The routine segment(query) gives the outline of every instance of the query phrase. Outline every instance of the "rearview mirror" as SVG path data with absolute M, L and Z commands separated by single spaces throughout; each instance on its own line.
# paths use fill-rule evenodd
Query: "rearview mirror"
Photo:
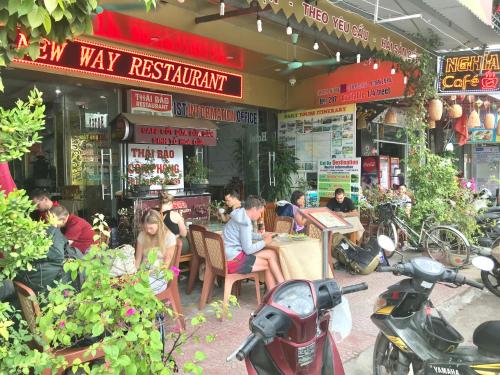
M 389 237 L 385 235 L 381 235 L 377 237 L 377 239 L 378 245 L 384 250 L 391 253 L 395 251 L 396 249 L 396 247 L 394 241 Z
M 472 259 L 472 264 L 477 268 L 483 271 L 487 271 L 488 272 L 492 271 L 495 265 L 493 260 L 490 258 L 483 256 L 477 256 Z

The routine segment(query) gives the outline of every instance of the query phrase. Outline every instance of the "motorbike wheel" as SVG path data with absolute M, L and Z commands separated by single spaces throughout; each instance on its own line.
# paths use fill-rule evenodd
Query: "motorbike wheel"
M 399 348 L 389 341 L 385 335 L 380 331 L 375 342 L 373 358 L 373 375 L 406 375 L 410 374 L 419 375 L 424 375 L 424 369 L 423 362 L 414 356 L 410 357 L 400 358 L 402 354 Z M 402 363 L 407 363 L 406 365 Z
M 500 297 L 500 264 L 494 259 L 495 264 L 493 269 L 490 271 L 481 271 L 481 278 L 485 287 L 496 296 Z M 495 242 L 497 246 L 500 245 L 500 239 L 498 239 Z
M 388 220 L 384 220 L 378 225 L 377 232 L 377 237 L 381 235 L 385 235 L 389 237 L 394 243 L 397 249 L 398 241 L 398 235 L 396 227 L 392 221 Z M 395 252 L 388 252 L 384 250 L 383 250 L 385 258 L 387 259 L 393 256 Z

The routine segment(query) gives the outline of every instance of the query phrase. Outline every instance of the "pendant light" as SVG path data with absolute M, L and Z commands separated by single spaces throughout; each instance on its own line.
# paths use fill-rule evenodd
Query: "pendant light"
M 315 40 L 313 45 L 313 49 L 316 50 L 320 49 L 319 48 L 319 45 L 317 41 Z
M 257 30 L 259 33 L 262 32 L 263 29 L 262 24 L 262 20 L 261 20 L 259 15 L 257 13 Z
M 391 75 L 394 75 L 396 72 L 395 66 L 393 64 L 390 72 Z
M 379 66 L 377 61 L 376 59 L 373 65 L 373 69 L 376 70 L 377 70 Z
M 356 62 L 359 64 L 361 60 L 361 55 L 358 53 L 356 56 Z
M 291 26 L 289 21 L 287 21 L 286 32 L 287 35 L 292 35 L 293 31 L 292 27 Z
M 225 4 L 224 0 L 220 0 L 220 10 L 219 14 L 220 16 L 224 16 L 225 14 Z
M 340 52 L 336 52 L 336 61 L 339 62 L 340 62 Z
M 394 108 L 390 107 L 387 111 L 384 117 L 384 124 L 392 125 L 397 124 L 398 124 L 397 112 L 396 111 Z
M 404 76 L 403 81 L 404 84 L 406 85 L 408 82 L 408 77 L 406 76 Z

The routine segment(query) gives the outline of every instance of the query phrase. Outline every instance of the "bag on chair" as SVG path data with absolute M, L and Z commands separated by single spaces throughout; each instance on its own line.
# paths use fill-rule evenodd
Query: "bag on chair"
M 352 243 L 347 238 L 343 237 L 334 249 L 334 255 L 338 260 L 341 263 L 345 266 L 348 271 L 359 274 L 366 275 L 374 271 L 378 266 L 380 262 L 378 247 L 375 240 L 375 245 L 372 240 L 369 241 L 365 249 Z

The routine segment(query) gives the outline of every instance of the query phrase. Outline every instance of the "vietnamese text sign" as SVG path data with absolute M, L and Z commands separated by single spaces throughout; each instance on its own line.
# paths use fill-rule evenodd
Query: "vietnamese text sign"
M 165 169 L 168 165 L 170 175 L 178 176 L 171 181 L 166 181 L 163 185 L 167 185 L 174 189 L 180 189 L 184 187 L 183 168 L 183 150 L 182 146 L 147 145 L 141 144 L 128 144 L 128 161 L 127 180 L 130 185 L 136 185 L 138 182 L 140 166 L 148 162 L 155 164 L 155 170 L 147 177 L 148 179 L 155 176 L 159 176 L 163 179 Z M 149 187 L 155 191 L 163 188 L 161 184 L 156 184 Z
M 203 105 L 186 102 L 176 102 L 174 104 L 174 113 L 176 117 L 184 117 L 202 119 L 214 121 L 228 122 L 245 124 L 258 125 L 258 110 L 248 110 L 227 108 Z
M 59 45 L 47 40 L 40 45 L 40 56 L 36 61 L 32 61 L 27 57 L 21 60 L 17 59 L 15 61 L 20 63 L 57 68 L 70 72 L 81 72 L 93 75 L 115 78 L 138 82 L 148 82 L 163 87 L 173 87 L 234 98 L 242 98 L 242 76 L 240 75 L 168 59 L 89 41 L 76 39 Z M 20 33 L 18 47 L 27 47 L 26 38 Z
M 318 193 L 320 198 L 325 197 L 334 197 L 334 191 L 338 188 L 344 189 L 346 196 L 351 198 L 356 206 L 358 206 L 360 189 L 361 159 L 359 158 L 350 158 L 348 159 L 341 159 L 325 160 L 319 161 L 318 170 Z
M 138 90 L 129 90 L 130 113 L 143 114 L 147 114 L 172 117 L 172 95 Z
M 500 92 L 500 87 L 499 83 L 500 75 L 500 50 L 486 50 L 483 55 L 481 52 L 464 52 L 442 56 L 439 60 L 438 75 L 438 91 L 442 93 L 456 94 L 465 93 L 475 93 Z
M 139 143 L 144 143 L 166 145 L 184 145 L 207 146 L 215 146 L 217 142 L 216 129 L 193 129 L 185 128 L 163 127 L 140 125 L 134 125 L 134 142 Z

